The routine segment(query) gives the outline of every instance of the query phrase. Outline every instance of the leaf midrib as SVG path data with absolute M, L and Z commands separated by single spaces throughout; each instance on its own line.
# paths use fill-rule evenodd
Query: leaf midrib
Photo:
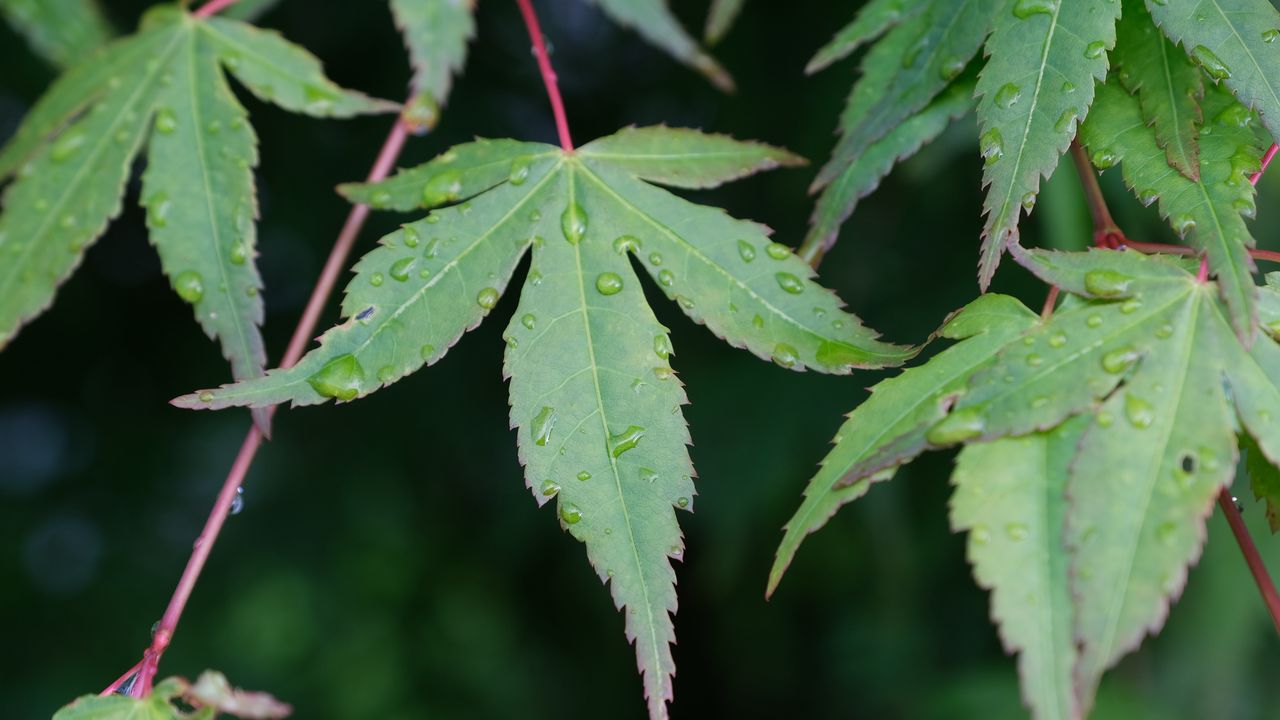
M 209 165 L 204 134 L 200 131 L 199 110 L 201 106 L 197 91 L 196 64 L 197 60 L 196 53 L 197 39 L 194 33 L 190 33 L 189 41 L 188 86 L 193 115 L 192 120 L 197 155 L 200 159 L 200 178 L 203 186 L 208 225 L 208 232 L 205 236 L 210 242 L 221 282 L 218 286 L 230 310 L 231 320 L 243 358 L 252 370 L 261 371 L 252 340 L 245 326 L 239 307 L 233 299 L 233 285 L 227 271 L 225 254 L 221 250 L 221 229 L 217 220 L 213 203 L 213 191 L 209 173 Z M 215 79 L 222 70 L 220 63 L 213 58 Z
M 1131 535 L 1134 541 L 1125 545 L 1127 556 L 1125 563 L 1124 582 L 1115 586 L 1122 591 L 1113 594 L 1110 611 L 1106 615 L 1106 652 L 1103 662 L 1104 666 L 1114 652 L 1115 635 L 1119 622 L 1119 610 L 1127 597 L 1137 556 L 1138 540 L 1147 524 L 1150 505 L 1155 493 L 1154 486 L 1160 471 L 1165 465 L 1167 449 L 1177 422 L 1177 409 L 1181 407 L 1187 379 L 1187 372 L 1194 350 L 1201 299 L 1191 304 L 1191 318 L 1187 325 L 1186 341 L 1180 371 L 1176 375 L 1177 387 L 1175 409 L 1162 437 L 1160 459 L 1152 465 L 1145 483 L 1148 490 L 1143 499 L 1140 522 L 1136 524 Z
M 598 415 L 601 423 L 602 437 L 606 443 L 604 450 L 609 460 L 629 541 L 628 545 L 631 550 L 641 591 L 653 655 L 652 667 L 645 674 L 653 673 L 649 681 L 660 686 L 666 684 L 665 674 L 662 670 L 655 618 L 647 580 L 639 552 L 626 494 L 623 489 L 617 459 L 609 449 L 607 443 L 610 435 L 605 409 L 589 316 L 586 289 L 586 276 L 582 267 L 581 242 L 573 244 L 576 270 L 585 337 L 592 377 Z M 568 187 L 568 207 L 574 207 L 576 191 L 574 167 L 570 167 L 565 173 Z M 661 700 L 661 693 L 653 692 L 657 699 Z

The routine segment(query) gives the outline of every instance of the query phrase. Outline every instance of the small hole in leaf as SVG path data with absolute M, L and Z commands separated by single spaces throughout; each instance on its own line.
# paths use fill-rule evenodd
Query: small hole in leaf
M 1182 471 L 1189 474 L 1195 471 L 1195 460 L 1191 455 L 1187 454 L 1181 458 L 1180 464 Z

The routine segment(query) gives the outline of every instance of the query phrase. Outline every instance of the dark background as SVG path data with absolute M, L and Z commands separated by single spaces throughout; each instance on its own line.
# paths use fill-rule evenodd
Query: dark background
M 162 665 L 161 676 L 218 668 L 239 685 L 269 690 L 296 705 L 298 718 L 642 718 L 641 684 L 617 614 L 578 547 L 526 491 L 508 425 L 500 333 L 515 303 L 512 295 L 439 364 L 359 403 L 283 412 L 247 481 L 245 512 L 230 519 Z M 780 532 L 842 417 L 883 374 L 835 377 L 787 372 L 718 342 L 654 293 L 659 319 L 673 329 L 699 473 L 698 514 L 680 513 L 689 544 L 680 575 L 675 718 L 1022 718 L 1015 672 L 988 620 L 987 597 L 971 581 L 962 539 L 947 530 L 949 454 L 924 457 L 810 537 L 773 601 L 762 592 Z M 227 367 L 162 277 L 146 236 L 134 179 L 126 209 L 45 313 L 0 358 L 0 717 L 43 718 L 76 695 L 97 691 L 139 659 L 249 422 L 245 412 L 193 413 L 171 408 L 170 397 L 226 380 Z M 736 77 L 740 92 L 728 97 L 579 0 L 538 2 L 578 143 L 635 122 L 691 126 L 782 144 L 820 163 L 833 145 L 832 128 L 854 75 L 855 60 L 806 79 L 803 63 L 854 11 L 855 3 L 753 1 L 716 54 Z M 951 311 L 976 296 L 980 166 L 971 117 L 902 167 L 854 215 L 821 272 L 855 312 L 895 342 L 918 343 Z M 1104 680 L 1097 718 L 1280 718 L 1280 647 L 1225 524 L 1215 515 L 1204 557 L 1162 635 L 1125 660 Z M 391 122 L 387 116 L 332 123 L 293 116 L 242 94 L 262 140 L 260 264 L 266 283 L 268 349 L 278 359 L 348 207 L 331 187 L 364 176 Z M 400 164 L 413 165 L 473 135 L 555 141 L 550 113 L 514 2 L 485 0 L 478 11 L 479 37 L 436 134 L 411 141 Z M 383 97 L 401 98 L 408 79 L 406 59 L 385 3 L 286 0 L 260 21 L 316 52 L 336 81 Z M 774 226 L 781 242 L 798 243 L 811 207 L 812 168 L 768 173 L 695 198 Z M 54 75 L 7 27 L 0 27 L 0 138 L 6 137 Z M 1044 194 L 1023 242 L 1079 247 L 1089 234 L 1073 168 L 1064 167 Z M 1118 219 L 1136 238 L 1169 241 L 1169 233 L 1116 184 L 1115 170 L 1105 178 Z M 1038 308 L 1045 290 L 1006 260 L 996 285 Z M 1280 178 L 1262 182 L 1260 242 L 1272 248 L 1280 235 L 1270 217 Z M 1280 566 L 1280 542 L 1266 533 L 1261 508 L 1246 498 L 1246 513 L 1265 555 Z M 378 213 L 360 238 L 359 253 L 405 218 Z M 131 28 L 145 2 L 107 2 L 117 28 Z M 690 28 L 701 29 L 704 1 L 673 2 Z M 321 324 L 336 320 L 334 301 Z

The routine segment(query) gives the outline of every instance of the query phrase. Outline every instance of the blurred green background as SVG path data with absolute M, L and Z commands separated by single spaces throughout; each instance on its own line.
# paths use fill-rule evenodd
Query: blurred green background
M 296 705 L 298 718 L 643 718 L 640 684 L 621 621 L 578 547 L 526 491 L 508 422 L 500 334 L 515 303 L 511 296 L 438 365 L 356 404 L 282 412 L 246 484 L 244 513 L 230 519 L 162 666 L 162 676 L 220 668 L 238 685 L 269 690 Z M 779 532 L 840 421 L 882 374 L 833 377 L 788 372 L 725 346 L 652 292 L 659 318 L 673 330 L 699 473 L 698 514 L 680 514 L 689 544 L 680 576 L 675 718 L 1023 718 L 1014 668 L 988 620 L 987 597 L 970 579 L 962 538 L 947 531 L 949 454 L 925 457 L 845 511 L 809 541 L 772 602 L 762 592 Z M 249 422 L 246 412 L 190 413 L 166 405 L 175 395 L 226 380 L 226 365 L 164 280 L 146 238 L 134 178 L 125 210 L 48 311 L 0 355 L 0 717 L 45 718 L 73 696 L 101 689 L 140 657 Z M 856 10 L 856 2 L 752 2 L 717 54 L 736 77 L 740 92 L 727 97 L 579 0 L 538 2 L 579 143 L 631 123 L 692 126 L 785 145 L 820 164 L 834 143 L 832 129 L 854 75 L 855 60 L 806 79 L 803 63 Z M 895 172 L 851 219 L 821 273 L 857 313 L 893 341 L 919 343 L 949 312 L 975 297 L 981 170 L 971 117 Z M 1205 554 L 1164 631 L 1105 678 L 1096 718 L 1280 718 L 1280 647 L 1225 523 L 1215 514 Z M 267 284 L 267 346 L 278 359 L 348 207 L 331 188 L 364 176 L 391 121 L 387 117 L 328 123 L 289 115 L 243 95 L 262 140 L 260 264 Z M 553 141 L 550 112 L 513 2 L 484 0 L 470 60 L 436 133 L 410 142 L 401 165 L 412 165 L 475 135 Z M 390 98 L 404 96 L 409 69 L 385 3 L 286 0 L 260 21 L 316 52 L 339 83 Z M 771 173 L 695 197 L 773 226 L 781 242 L 798 243 L 811 207 L 812 168 Z M 8 136 L 54 75 L 11 31 L 0 26 L 0 139 Z M 1023 242 L 1080 248 L 1090 233 L 1074 170 L 1069 165 L 1053 177 Z M 1168 242 L 1171 234 L 1123 191 L 1114 170 L 1104 178 L 1118 221 L 1136 238 Z M 1277 247 L 1280 229 L 1270 213 L 1280 196 L 1280 176 L 1264 179 L 1257 232 L 1264 247 Z M 995 284 L 1038 308 L 1045 289 L 1007 260 Z M 1280 542 L 1266 533 L 1261 508 L 1246 498 L 1246 514 L 1264 553 L 1280 571 Z M 132 28 L 145 2 L 107 1 L 116 28 Z M 359 253 L 405 218 L 378 213 L 360 238 Z M 702 27 L 704 1 L 673 2 L 690 28 Z

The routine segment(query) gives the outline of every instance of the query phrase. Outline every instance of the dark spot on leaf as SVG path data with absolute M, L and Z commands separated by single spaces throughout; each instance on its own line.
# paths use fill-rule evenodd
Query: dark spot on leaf
M 374 307 L 370 306 L 358 314 L 355 319 L 358 321 L 362 321 L 366 320 L 374 314 Z
M 1189 474 L 1195 471 L 1195 459 L 1189 454 L 1182 456 L 1180 463 L 1182 471 Z

